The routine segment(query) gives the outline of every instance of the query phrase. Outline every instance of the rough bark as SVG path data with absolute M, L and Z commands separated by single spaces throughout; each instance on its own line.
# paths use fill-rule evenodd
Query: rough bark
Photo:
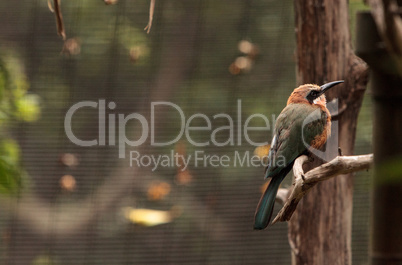
M 335 158 L 339 146 L 345 155 L 353 155 L 357 119 L 367 81 L 367 67 L 352 51 L 349 27 L 348 4 L 346 0 L 331 1 L 327 0 L 308 0 L 306 1 L 295 1 L 295 13 L 297 48 L 297 80 L 299 84 L 306 83 L 313 83 L 322 84 L 329 81 L 345 80 L 344 85 L 340 85 L 332 89 L 327 96 L 328 101 L 338 98 L 338 113 L 336 117 L 338 125 L 333 121 L 332 136 L 326 146 L 326 160 Z M 351 251 L 352 195 L 353 185 L 352 178 L 339 176 L 317 184 L 302 200 L 289 223 L 289 240 L 292 251 L 292 264 L 351 264 Z M 313 166 L 318 166 L 317 159 Z

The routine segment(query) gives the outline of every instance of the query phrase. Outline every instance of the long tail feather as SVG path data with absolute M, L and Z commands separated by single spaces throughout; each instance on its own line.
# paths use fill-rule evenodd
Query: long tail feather
M 278 189 L 281 183 L 287 174 L 289 170 L 284 170 L 272 178 L 266 190 L 260 200 L 255 214 L 254 229 L 259 230 L 265 229 L 268 225 L 270 221 L 272 214 Z

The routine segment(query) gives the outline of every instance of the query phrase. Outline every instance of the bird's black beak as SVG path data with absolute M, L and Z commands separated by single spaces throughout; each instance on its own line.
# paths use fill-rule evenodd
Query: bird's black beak
M 327 90 L 337 85 L 338 84 L 345 82 L 342 80 L 338 81 L 335 81 L 328 83 L 325 84 L 320 87 L 321 89 L 320 95 L 324 94 Z

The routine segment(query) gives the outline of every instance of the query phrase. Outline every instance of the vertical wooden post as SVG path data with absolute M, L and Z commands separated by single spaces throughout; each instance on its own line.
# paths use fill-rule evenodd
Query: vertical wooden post
M 327 144 L 327 150 L 336 150 L 340 147 L 345 155 L 353 154 L 357 120 L 367 80 L 367 68 L 365 63 L 354 55 L 351 46 L 347 0 L 308 0 L 304 1 L 295 1 L 295 13 L 297 48 L 297 80 L 299 84 L 306 83 L 313 83 L 322 84 L 329 81 L 345 80 L 345 84 L 334 87 L 327 97 L 329 102 L 333 99 L 338 99 L 338 127 L 336 131 L 332 131 L 333 137 Z M 292 252 L 292 264 L 307 264 L 312 265 L 333 264 L 351 264 L 351 231 L 353 183 L 352 178 L 339 176 L 319 184 L 309 193 L 302 200 L 289 223 L 289 240 Z M 335 154 L 328 154 L 328 157 L 335 156 Z
M 370 12 L 359 12 L 357 19 L 357 52 L 369 65 L 371 69 L 371 83 L 374 112 L 373 140 L 374 144 L 374 161 L 375 165 L 373 189 L 371 223 L 371 243 L 370 256 L 372 265 L 391 265 L 402 264 L 402 199 L 402 128 L 401 124 L 402 110 L 402 78 L 398 73 L 398 68 L 393 58 L 386 49 L 372 16 Z

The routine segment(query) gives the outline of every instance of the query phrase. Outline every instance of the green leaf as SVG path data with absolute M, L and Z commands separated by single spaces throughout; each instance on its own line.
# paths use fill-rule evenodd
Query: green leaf
M 7 161 L 2 157 L 0 157 L 0 193 L 4 193 L 9 194 L 14 193 L 18 190 L 20 177 L 21 176 L 20 172 L 18 168 Z
M 16 114 L 18 118 L 24 121 L 30 122 L 35 121 L 39 118 L 40 114 L 39 102 L 39 98 L 37 95 L 31 94 L 26 94 L 26 95 L 22 97 L 16 101 Z

